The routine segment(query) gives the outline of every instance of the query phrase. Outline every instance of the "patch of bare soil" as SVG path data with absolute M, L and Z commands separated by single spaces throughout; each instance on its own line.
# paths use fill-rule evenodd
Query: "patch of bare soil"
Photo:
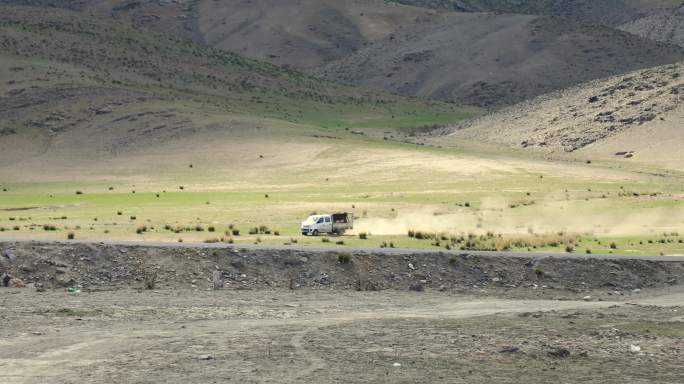
M 147 291 L 123 290 L 71 293 L 60 290 L 39 293 L 32 290 L 0 289 L 0 380 L 4 383 L 140 382 L 149 383 L 222 382 L 256 383 L 415 382 L 469 383 L 570 382 L 614 383 L 635 382 L 679 383 L 683 380 L 681 365 L 684 308 L 665 304 L 669 296 L 682 303 L 682 294 L 664 296 L 658 306 L 604 302 L 484 299 L 443 293 L 408 292 L 290 291 L 280 289 L 253 291 L 203 291 L 187 289 Z

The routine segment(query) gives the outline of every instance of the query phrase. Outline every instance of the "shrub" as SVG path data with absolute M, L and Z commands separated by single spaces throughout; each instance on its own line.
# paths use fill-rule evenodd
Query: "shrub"
M 232 229 L 231 232 L 233 236 L 239 236 L 240 234 L 240 233 L 239 229 Z
M 217 243 L 221 241 L 217 238 L 210 238 L 205 240 L 204 239 L 204 243 Z
M 19 226 L 15 226 L 14 225 L 13 230 L 18 231 L 20 230 L 20 227 Z
M 130 220 L 137 220 L 137 216 L 130 216 Z
M 414 230 L 408 230 L 408 237 L 413 238 L 414 238 L 416 233 L 415 232 Z
M 298 242 L 298 240 L 294 238 L 291 238 L 290 241 L 290 243 L 295 244 L 299 243 Z
M 147 232 L 148 229 L 147 226 L 142 225 L 144 226 L 140 226 L 136 229 L 136 233 L 138 234 L 142 234 L 146 232 Z
M 203 226 L 202 226 L 198 224 L 199 225 L 196 225 L 194 229 L 195 229 L 196 232 L 203 232 L 204 230 Z
M 610 244 L 610 248 L 613 249 L 617 249 L 617 244 L 615 242 L 611 242 Z
M 346 253 L 341 253 L 337 255 L 338 262 L 341 264 L 347 264 L 351 262 L 351 255 Z
M 395 246 L 393 242 L 390 242 L 389 245 L 390 248 L 395 248 Z
M 43 225 L 43 229 L 46 231 L 55 231 L 57 230 L 56 226 L 52 225 L 47 224 Z
M 345 244 L 343 240 L 340 240 L 336 242 L 336 245 L 343 245 Z
M 77 195 L 82 195 L 83 193 L 83 192 L 79 190 L 74 193 Z
M 182 237 L 181 239 L 180 237 L 178 240 L 179 243 L 182 243 L 183 241 Z
M 321 239 L 323 243 L 330 243 L 330 239 L 326 237 L 324 237 Z
M 574 247 L 571 245 L 566 245 L 565 250 L 568 253 L 570 253 L 574 252 Z
M 362 232 L 358 234 L 359 239 L 366 240 L 368 237 L 367 233 L 363 232 Z
M 234 241 L 232 237 L 228 237 L 230 238 L 226 238 L 225 241 L 226 243 L 230 244 L 234 244 Z
M 251 229 L 247 232 L 251 235 L 254 235 L 259 233 L 259 228 L 255 227 L 253 228 L 249 228 Z
M 592 253 L 591 249 L 586 249 L 586 254 L 592 254 Z
M 117 215 L 120 216 L 123 214 L 122 211 L 117 211 Z
M 272 233 L 276 236 L 280 236 L 280 232 L 279 231 L 275 231 Z
M 67 239 L 71 240 L 75 239 L 75 234 L 73 232 L 69 232 L 67 235 Z
M 216 230 L 214 226 L 210 226 L 207 228 L 208 232 L 215 232 L 215 230 Z

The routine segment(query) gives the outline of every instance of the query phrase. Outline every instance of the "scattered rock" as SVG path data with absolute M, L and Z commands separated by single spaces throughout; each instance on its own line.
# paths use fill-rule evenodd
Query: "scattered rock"
M 417 284 L 412 284 L 409 288 L 410 291 L 419 292 L 423 292 L 424 290 L 424 285 L 419 283 L 415 283 Z
M 571 354 L 569 350 L 565 348 L 555 348 L 548 351 L 547 354 L 551 357 L 559 359 L 564 359 L 570 357 Z
M 521 352 L 520 348 L 516 347 L 508 346 L 509 347 L 505 347 L 500 350 L 499 349 L 499 353 L 503 353 L 514 354 L 519 353 Z

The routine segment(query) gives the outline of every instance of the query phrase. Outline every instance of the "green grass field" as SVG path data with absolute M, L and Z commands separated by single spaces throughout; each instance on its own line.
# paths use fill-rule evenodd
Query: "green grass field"
M 243 162 L 237 166 L 245 172 L 233 177 L 250 182 L 246 186 L 227 185 L 199 163 L 183 171 L 145 182 L 99 181 L 2 184 L 8 190 L 0 193 L 0 238 L 66 239 L 69 233 L 82 240 L 144 240 L 177 242 L 232 241 L 236 243 L 289 244 L 327 246 L 377 247 L 384 246 L 448 249 L 486 249 L 638 255 L 684 255 L 684 204 L 679 179 L 662 179 L 603 166 L 542 161 L 537 159 L 503 158 L 491 154 L 448 151 L 367 140 L 335 140 L 335 152 L 346 165 L 303 167 L 299 164 L 263 169 L 256 178 Z M 299 223 L 312 212 L 352 211 L 356 218 L 356 232 L 342 237 L 304 237 L 299 234 Z M 423 239 L 408 236 L 409 230 L 420 232 Z M 368 232 L 367 239 L 359 239 L 358 232 Z M 250 234 L 251 229 L 265 227 L 257 234 Z

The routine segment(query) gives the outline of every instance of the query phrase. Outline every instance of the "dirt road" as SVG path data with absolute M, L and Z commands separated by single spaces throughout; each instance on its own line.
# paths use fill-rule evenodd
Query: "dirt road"
M 508 370 L 522 363 L 529 365 L 519 374 L 535 372 L 527 382 L 540 382 L 566 374 L 577 376 L 584 365 L 618 364 L 625 370 L 612 381 L 595 372 L 593 382 L 621 382 L 656 360 L 664 382 L 681 382 L 682 370 L 664 373 L 680 364 L 683 309 L 669 306 L 684 303 L 683 292 L 646 299 L 647 305 L 660 304 L 648 310 L 635 303 L 531 300 L 474 299 L 470 297 L 419 293 L 298 292 L 172 291 L 106 291 L 71 295 L 61 291 L 41 293 L 25 290 L 1 290 L 0 299 L 3 326 L 0 335 L 0 381 L 7 383 L 86 383 L 288 382 L 519 382 Z M 576 330 L 563 328 L 562 323 L 594 322 L 598 316 L 596 332 L 609 331 L 614 326 L 631 329 L 634 320 L 663 313 L 668 315 L 648 324 L 650 331 L 643 335 L 628 333 L 623 340 L 575 334 Z M 644 356 L 629 352 L 630 343 L 652 345 Z M 569 350 L 569 356 L 553 358 L 556 349 Z M 486 367 L 480 364 L 485 360 L 492 360 Z M 555 369 L 542 370 L 547 363 Z M 649 333 L 660 337 L 651 341 Z

